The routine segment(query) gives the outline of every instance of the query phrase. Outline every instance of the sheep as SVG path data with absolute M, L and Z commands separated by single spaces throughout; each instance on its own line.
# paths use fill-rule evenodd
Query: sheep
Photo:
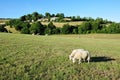
M 75 51 L 74 49 L 70 55 L 69 54 L 69 59 L 73 61 L 74 64 L 77 58 L 79 61 L 78 65 L 79 64 L 80 64 L 82 59 L 83 61 L 87 60 L 89 64 L 90 59 L 90 55 L 89 51 L 87 51 L 83 49 L 75 49 Z
M 74 49 L 70 55 L 69 54 L 69 58 L 71 61 L 77 51 L 81 51 L 85 49 Z

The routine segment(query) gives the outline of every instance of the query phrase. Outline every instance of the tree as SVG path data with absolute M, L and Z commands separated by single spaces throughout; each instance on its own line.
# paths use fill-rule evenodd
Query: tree
M 69 34 L 69 26 L 71 25 L 67 24 L 64 24 L 66 25 L 63 25 L 62 29 L 62 33 L 65 34 Z
M 5 25 L 0 25 L 0 32 L 7 32 L 6 27 L 5 29 Z
M 32 20 L 32 16 L 33 15 L 30 14 L 26 15 L 26 20 L 29 22 L 33 21 Z
M 51 14 L 47 12 L 46 11 L 45 15 L 46 19 L 47 17 L 49 22 L 50 20 Z
M 73 26 L 68 25 L 70 24 L 67 24 L 63 25 L 62 29 L 62 33 L 65 34 L 72 34 L 73 32 L 73 28 L 74 30 Z
M 6 25 L 10 25 L 10 27 L 12 27 L 16 25 L 17 21 L 17 19 L 12 19 L 6 23 Z
M 61 22 L 65 21 L 63 20 L 64 16 L 64 14 L 62 13 L 58 13 L 57 12 L 56 17 L 58 17 L 56 21 Z
M 91 29 L 91 25 L 90 22 L 83 22 L 78 28 L 78 30 L 79 34 L 83 33 L 81 34 L 85 33 L 83 34 L 87 33 L 90 33 Z
M 87 17 L 83 17 L 82 21 L 83 20 L 84 21 L 88 21 L 88 18 Z
M 80 16 L 77 16 L 76 20 L 79 21 L 81 20 Z
M 88 21 L 93 21 L 95 20 L 91 17 L 88 17 Z
M 32 15 L 32 20 L 37 21 L 39 17 L 39 16 L 38 12 L 33 12 Z
M 51 17 L 55 17 L 55 14 L 52 14 Z
M 30 32 L 29 28 L 30 28 L 31 25 L 27 22 L 23 23 L 22 26 L 24 28 L 21 29 L 21 33 L 25 34 L 29 34 Z
M 101 27 L 100 23 L 96 22 L 91 22 L 92 31 L 93 33 L 97 33 L 97 31 L 102 29 L 102 25 Z
M 24 27 L 21 29 L 21 33 L 25 34 L 29 34 L 30 32 L 29 28 L 28 27 Z
M 39 22 L 36 22 L 32 24 L 30 28 L 30 33 L 38 34 L 39 32 L 40 35 L 44 34 L 44 29 L 43 25 Z
M 16 28 L 14 29 L 21 31 L 21 30 L 23 27 L 24 23 L 21 21 L 20 20 L 16 20 L 16 21 L 13 26 Z
M 57 12 L 56 17 L 59 17 L 64 18 L 64 14 L 62 13 L 58 13 Z
M 74 27 L 72 34 L 73 33 L 74 34 L 78 34 L 78 27 Z
M 20 18 L 21 21 L 26 21 L 26 15 L 22 16 Z
M 51 22 L 50 22 L 47 27 L 45 31 L 45 34 L 55 34 L 55 32 L 54 32 L 56 28 L 54 24 Z
M 50 17 L 52 15 L 48 12 L 46 12 L 45 15 L 46 18 Z
M 44 17 L 42 14 L 39 14 L 38 17 L 38 19 L 40 19 Z
M 78 32 L 79 34 L 83 34 L 84 32 L 84 31 L 81 25 L 79 25 L 78 28 Z
M 72 21 L 76 21 L 76 17 L 74 16 L 72 16 L 71 19 Z
M 100 17 L 96 18 L 96 22 L 101 23 L 99 24 L 103 24 L 104 23 L 103 18 L 98 18 Z
M 56 27 L 58 28 L 53 29 L 54 34 L 60 34 L 60 32 L 61 28 Z
M 120 24 L 118 23 L 111 23 L 113 24 L 109 25 L 110 26 L 106 28 L 107 32 L 110 33 L 120 33 Z

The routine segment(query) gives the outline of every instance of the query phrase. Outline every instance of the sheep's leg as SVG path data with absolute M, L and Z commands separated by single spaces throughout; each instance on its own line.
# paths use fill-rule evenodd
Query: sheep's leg
M 82 63 L 81 62 L 81 59 L 80 58 L 78 64 Z
M 90 60 L 90 57 L 87 58 L 88 64 Z
M 89 64 L 89 59 L 88 62 Z
M 85 62 L 85 59 L 82 60 Z
M 72 58 L 73 62 L 74 64 L 75 62 L 75 58 Z

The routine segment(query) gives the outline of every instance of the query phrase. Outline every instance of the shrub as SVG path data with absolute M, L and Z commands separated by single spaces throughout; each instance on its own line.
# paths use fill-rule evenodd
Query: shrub
M 35 34 L 39 33 L 40 35 L 44 34 L 44 27 L 40 22 L 36 22 L 32 24 L 29 30 L 30 30 L 30 33 L 35 33 Z
M 5 25 L 0 25 L 0 32 L 7 32 L 6 27 L 5 29 Z

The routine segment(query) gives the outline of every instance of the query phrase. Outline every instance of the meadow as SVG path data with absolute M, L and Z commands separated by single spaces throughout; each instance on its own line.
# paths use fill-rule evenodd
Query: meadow
M 0 80 L 116 80 L 120 79 L 120 34 L 96 34 L 76 35 L 60 35 L 40 36 L 36 36 L 21 34 L 0 33 Z M 82 48 L 88 50 L 91 54 L 91 60 L 89 64 L 87 62 L 83 62 L 80 64 L 76 63 L 74 64 L 68 59 L 68 55 L 70 54 L 73 49 L 79 49 L 77 48 Z

